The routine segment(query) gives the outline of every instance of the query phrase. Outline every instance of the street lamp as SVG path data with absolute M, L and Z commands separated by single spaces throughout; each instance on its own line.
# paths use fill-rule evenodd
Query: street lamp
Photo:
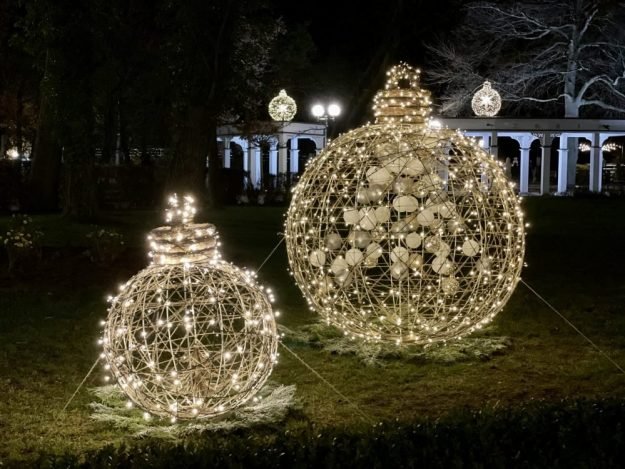
M 339 104 L 333 102 L 325 106 L 320 103 L 314 104 L 311 109 L 311 112 L 316 119 L 324 123 L 324 136 L 323 147 L 325 148 L 326 144 L 329 121 L 333 120 L 340 115 L 342 110 Z

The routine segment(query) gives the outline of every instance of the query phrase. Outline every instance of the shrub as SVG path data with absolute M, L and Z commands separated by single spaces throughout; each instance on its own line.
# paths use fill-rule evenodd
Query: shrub
M 90 232 L 86 235 L 89 246 L 89 254 L 92 261 L 104 265 L 109 265 L 115 261 L 125 249 L 124 239 L 122 235 L 115 230 L 107 229 L 100 227 L 94 227 L 94 230 Z
M 13 214 L 9 228 L 4 237 L 0 238 L 7 251 L 9 264 L 8 266 L 9 272 L 24 272 L 38 265 L 42 256 L 42 250 L 41 241 L 43 237 L 43 233 L 35 228 L 32 221 L 32 218 L 24 214 Z
M 282 467 L 286 468 L 351 467 L 381 468 L 396 467 L 426 467 L 430 468 L 477 467 L 527 468 L 532 467 L 566 468 L 577 467 L 621 467 L 625 456 L 625 403 L 619 400 L 582 401 L 526 404 L 512 409 L 490 410 L 466 410 L 437 420 L 425 419 L 419 422 L 388 422 L 365 427 L 319 429 L 305 421 L 297 428 L 270 427 L 249 432 L 219 432 L 198 435 L 182 443 L 148 439 L 121 446 L 108 445 L 83 455 L 41 456 L 37 467 L 61 468 L 138 467 L 144 468 L 227 467 Z

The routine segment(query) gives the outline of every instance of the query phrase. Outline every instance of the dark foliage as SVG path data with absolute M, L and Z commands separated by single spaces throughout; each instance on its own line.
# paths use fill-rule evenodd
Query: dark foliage
M 487 412 L 479 411 L 464 411 L 441 420 L 426 420 L 415 423 L 394 422 L 375 425 L 369 428 L 317 429 L 310 425 L 294 432 L 271 428 L 252 434 L 245 432 L 223 435 L 200 435 L 180 445 L 147 440 L 131 446 L 109 446 L 86 455 L 84 459 L 74 456 L 52 457 L 42 456 L 38 462 L 41 467 L 70 467 L 93 468 L 106 467 L 171 468 L 206 467 L 365 467 L 371 468 L 408 467 L 448 468 L 453 467 L 618 467 L 625 456 L 625 403 L 619 400 L 536 403 L 513 409 Z

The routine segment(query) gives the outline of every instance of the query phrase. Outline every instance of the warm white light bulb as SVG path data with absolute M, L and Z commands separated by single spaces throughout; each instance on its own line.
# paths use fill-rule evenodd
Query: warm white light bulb
M 341 112 L 341 106 L 336 103 L 331 103 L 328 107 L 328 115 L 331 117 L 337 117 Z
M 442 124 L 440 120 L 436 119 L 431 119 L 428 124 L 430 129 L 436 130 L 440 130 L 442 128 Z
M 316 104 L 312 106 L 311 111 L 313 115 L 314 116 L 318 118 L 322 117 L 325 113 L 325 109 L 323 105 L 319 104 Z

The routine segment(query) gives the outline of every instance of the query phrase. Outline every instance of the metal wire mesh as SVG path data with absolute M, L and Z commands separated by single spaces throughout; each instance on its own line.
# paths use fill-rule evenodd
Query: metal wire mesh
M 519 279 L 524 253 L 524 225 L 518 197 L 499 164 L 472 141 L 453 131 L 431 129 L 424 125 L 393 123 L 369 125 L 340 136 L 309 164 L 294 191 L 286 222 L 286 243 L 290 265 L 296 281 L 312 308 L 323 316 L 327 322 L 343 329 L 350 335 L 368 340 L 420 344 L 456 338 L 482 327 L 502 309 Z
M 278 339 L 275 320 L 271 305 L 273 294 L 256 283 L 254 272 L 243 270 L 219 258 L 217 236 L 214 225 L 189 223 L 195 211 L 192 198 L 186 197 L 183 209 L 174 195 L 170 201 L 176 214 L 169 217 L 175 225 L 154 229 L 149 236 L 154 262 L 123 285 L 118 295 L 112 298 L 102 340 L 107 365 L 121 388 L 133 402 L 151 414 L 176 418 L 212 417 L 226 412 L 241 405 L 254 396 L 267 379 L 277 358 Z
M 258 391 L 269 375 L 276 358 L 277 339 L 275 323 L 268 298 L 256 284 L 251 274 L 223 261 L 215 261 L 211 264 L 151 265 L 131 279 L 112 303 L 104 338 L 104 353 L 121 388 L 136 404 L 154 414 L 182 418 L 217 416 L 244 403 Z

